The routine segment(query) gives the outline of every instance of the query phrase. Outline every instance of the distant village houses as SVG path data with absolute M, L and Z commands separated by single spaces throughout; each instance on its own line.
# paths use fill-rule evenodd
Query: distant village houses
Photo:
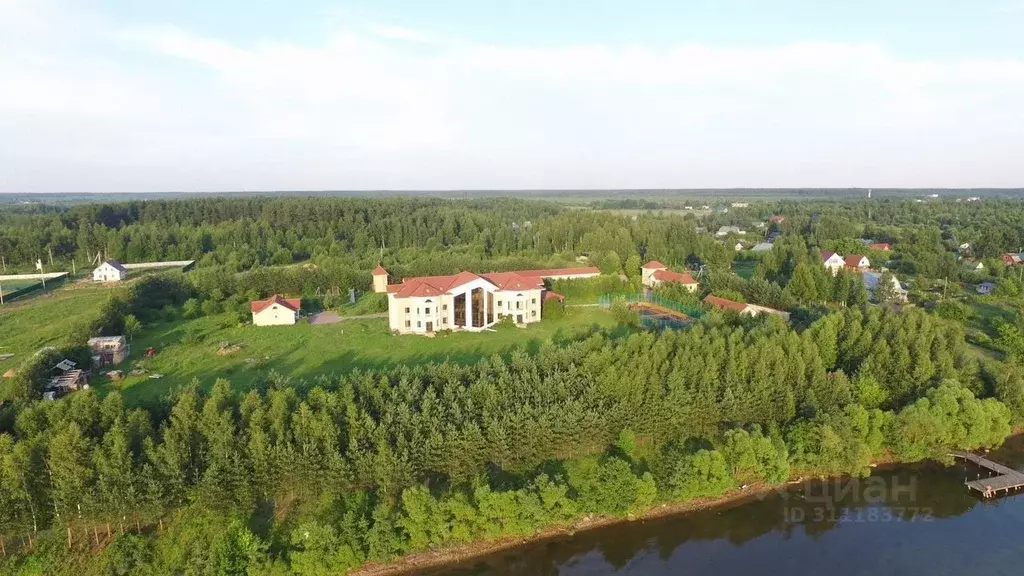
M 876 293 L 882 278 L 882 272 L 864 271 L 863 276 L 865 287 L 869 295 L 872 299 L 877 301 Z M 901 284 L 894 274 L 890 274 L 893 292 L 899 302 L 908 302 L 908 296 L 907 290 L 903 288 Z
M 845 257 L 844 264 L 846 268 L 859 271 L 867 270 L 870 266 L 870 262 L 866 256 L 860 255 L 852 255 Z
M 267 326 L 294 325 L 301 307 L 301 299 L 287 299 L 279 295 L 275 295 L 269 299 L 252 301 L 251 305 L 252 321 L 254 326 Z
M 691 292 L 695 292 L 699 287 L 699 283 L 688 273 L 682 273 L 669 271 L 666 265 L 658 261 L 653 261 L 646 264 L 641 267 L 641 279 L 644 286 L 652 289 L 666 283 L 672 283 L 681 285 Z
M 856 271 L 863 271 L 870 268 L 870 261 L 866 256 L 860 255 L 852 255 L 844 257 L 836 253 L 827 251 L 821 253 L 823 265 L 827 271 L 834 275 L 844 268 Z
M 843 257 L 836 253 L 827 251 L 820 254 L 823 260 L 823 266 L 833 275 L 838 274 L 839 270 L 843 269 L 846 263 Z
M 747 233 L 745 231 L 736 226 L 721 226 L 715 234 L 716 237 L 723 237 L 732 234 L 740 235 L 744 235 Z

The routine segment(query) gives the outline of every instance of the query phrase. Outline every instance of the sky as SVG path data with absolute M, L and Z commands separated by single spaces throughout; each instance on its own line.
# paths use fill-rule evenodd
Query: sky
M 1024 0 L 622 0 L 290 0 L 175 0 L 0 0 L 0 193 L 293 190 L 398 190 L 779 187 L 1024 187 Z

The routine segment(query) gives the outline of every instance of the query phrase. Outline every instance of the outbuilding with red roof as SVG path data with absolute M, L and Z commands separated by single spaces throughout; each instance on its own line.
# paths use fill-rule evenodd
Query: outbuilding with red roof
M 297 314 L 301 308 L 301 299 L 287 299 L 277 294 L 272 297 L 264 300 L 251 301 L 251 308 L 253 325 L 258 326 L 292 325 L 296 323 Z

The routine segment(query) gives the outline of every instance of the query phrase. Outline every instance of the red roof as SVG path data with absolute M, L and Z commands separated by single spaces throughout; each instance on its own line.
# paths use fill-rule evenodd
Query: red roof
M 373 277 L 374 276 L 379 276 L 384 275 L 384 276 L 388 275 L 388 273 L 386 269 L 385 269 L 380 265 L 378 265 L 372 272 Z
M 875 250 L 892 251 L 892 245 L 888 243 L 874 243 L 869 245 L 870 248 Z
M 822 253 L 821 251 L 821 256 L 824 261 L 827 261 L 836 253 L 828 251 L 823 251 Z
M 465 271 L 455 275 L 406 278 L 401 284 L 388 285 L 387 290 L 389 294 L 395 294 L 397 298 L 438 296 L 477 279 L 482 279 L 492 284 L 499 290 L 528 290 L 544 288 L 543 279 L 550 276 L 585 275 L 599 274 L 599 269 L 592 267 L 572 268 L 532 270 L 484 274 L 480 275 Z
M 557 276 L 580 275 L 589 275 L 600 274 L 599 268 L 595 267 L 577 267 L 573 268 L 540 269 L 532 270 L 526 270 L 514 271 L 513 273 L 525 278 L 543 278 Z
M 747 305 L 743 303 L 737 302 L 711 295 L 704 298 L 705 303 L 720 309 L 736 311 L 741 313 L 747 309 Z
M 643 269 L 667 269 L 667 266 L 659 261 L 655 260 L 647 263 L 642 266 Z
M 253 314 L 257 314 L 272 305 L 276 303 L 295 312 L 299 311 L 301 307 L 301 299 L 286 299 L 279 295 L 275 295 L 267 300 L 257 300 L 251 302 L 251 310 Z
M 565 298 L 563 295 L 556 293 L 552 291 L 546 291 L 543 297 L 545 301 L 550 301 L 555 300 L 559 302 L 564 302 Z
M 781 223 L 786 219 L 784 218 L 786 217 L 777 215 L 771 217 L 771 221 L 775 223 Z
M 866 258 L 862 255 L 851 255 L 846 257 L 844 261 L 846 266 L 852 268 L 857 268 L 861 266 L 861 260 Z
M 697 284 L 690 274 L 674 272 L 666 270 L 658 270 L 652 275 L 656 279 L 665 282 L 672 282 L 687 285 Z

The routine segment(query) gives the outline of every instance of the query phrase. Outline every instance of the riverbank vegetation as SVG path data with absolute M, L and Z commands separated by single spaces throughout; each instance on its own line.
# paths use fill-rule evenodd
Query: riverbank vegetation
M 998 446 L 1020 415 L 995 398 L 978 399 L 996 392 L 1019 410 L 1024 387 L 984 367 L 967 351 L 961 330 L 920 310 L 900 313 L 873 308 L 831 313 L 800 334 L 775 318 L 745 319 L 713 315 L 686 332 L 640 333 L 614 338 L 598 333 L 583 341 L 543 347 L 532 356 L 522 351 L 469 366 L 445 363 L 356 372 L 314 382 L 300 391 L 288 381 L 271 379 L 263 390 L 238 394 L 223 380 L 208 393 L 187 388 L 167 408 L 127 409 L 120 394 L 79 393 L 62 402 L 26 405 L 4 422 L 0 445 L 0 524 L 12 553 L 4 570 L 14 574 L 44 561 L 46 573 L 101 571 L 111 564 L 159 574 L 189 569 L 197 573 L 337 573 L 372 561 L 387 562 L 409 552 L 510 535 L 522 536 L 585 516 L 628 516 L 660 503 L 716 496 L 742 484 L 782 482 L 795 470 L 823 473 L 863 473 L 871 460 L 886 455 L 906 462 L 943 456 L 948 447 L 972 448 Z M 77 553 L 95 547 L 108 526 L 130 534 L 94 557 Z
M 593 516 L 629 518 L 661 504 L 716 497 L 745 485 L 779 483 L 801 474 L 864 474 L 873 460 L 944 459 L 949 449 L 996 447 L 1024 417 L 1024 348 L 1013 268 L 989 266 L 999 290 L 985 300 L 952 283 L 979 280 L 951 263 L 963 238 L 977 245 L 977 257 L 992 259 L 1019 239 L 1019 228 L 991 234 L 986 219 L 1008 228 L 1024 208 L 1017 202 L 972 206 L 951 203 L 786 201 L 702 216 L 571 210 L 548 202 L 252 198 L 76 206 L 66 209 L 20 208 L 0 217 L 0 251 L 28 260 L 45 246 L 59 263 L 104 249 L 120 260 L 198 259 L 194 272 L 148 276 L 75 307 L 37 314 L 52 326 L 18 336 L 19 352 L 43 344 L 55 350 L 18 360 L 19 374 L 4 383 L 0 419 L 0 572 L 15 574 L 336 574 L 415 553 L 508 536 L 522 537 Z M 685 331 L 648 332 L 617 326 L 616 316 L 593 308 L 558 308 L 530 330 L 398 339 L 379 330 L 382 320 L 352 320 L 329 326 L 295 326 L 258 333 L 244 326 L 249 300 L 282 291 L 348 314 L 348 289 L 367 290 L 370 269 L 382 262 L 397 279 L 412 275 L 572 265 L 582 256 L 606 273 L 598 279 L 552 286 L 572 301 L 636 291 L 638 264 L 652 258 L 694 273 L 707 291 L 794 312 L 792 325 L 775 316 L 751 318 L 711 311 Z M 182 375 L 176 385 L 146 394 L 139 378 L 80 392 L 57 402 L 36 401 L 56 355 L 88 361 L 81 346 L 89 335 L 130 333 L 135 346 L 158 348 L 147 369 Z M 822 249 L 847 249 L 860 236 L 893 243 L 892 269 L 912 279 L 912 306 L 874 305 L 849 273 L 830 278 L 815 261 Z M 697 228 L 740 224 L 774 213 L 788 216 L 768 229 L 783 234 L 769 254 L 745 261 L 746 279 L 728 272 L 736 250 Z M 666 286 L 658 291 L 695 307 L 698 297 Z M 363 297 L 357 311 L 379 311 L 380 301 Z M 246 341 L 237 353 L 217 356 L 215 348 Z

